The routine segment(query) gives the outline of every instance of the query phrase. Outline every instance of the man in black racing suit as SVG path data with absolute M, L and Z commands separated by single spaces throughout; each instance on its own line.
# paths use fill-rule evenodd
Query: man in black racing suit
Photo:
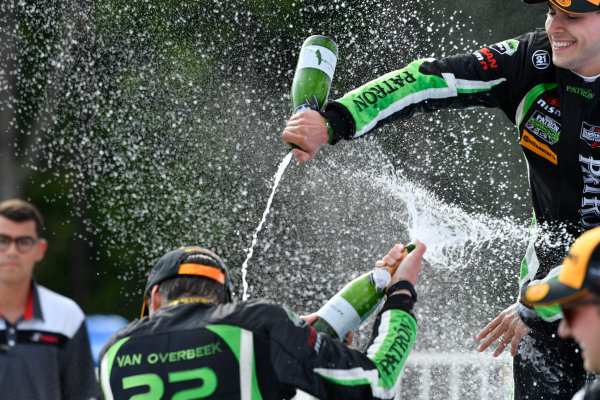
M 551 0 L 545 28 L 483 48 L 471 54 L 454 56 L 438 60 L 430 59 L 414 61 L 404 68 L 376 79 L 327 104 L 323 112 L 307 111 L 292 116 L 282 134 L 284 142 L 300 147 L 291 151 L 301 163 L 312 159 L 323 144 L 362 137 L 382 125 L 400 119 L 408 119 L 416 113 L 452 108 L 497 107 L 518 127 L 518 137 L 527 161 L 534 213 L 532 239 L 521 265 L 520 286 L 542 279 L 556 279 L 558 269 L 568 247 L 582 232 L 600 224 L 600 78 L 600 6 L 598 1 L 582 0 Z M 518 303 L 509 307 L 477 335 L 481 352 L 498 338 L 502 338 L 493 356 L 499 355 L 509 343 L 514 357 L 514 399 L 544 399 L 569 398 L 584 383 L 586 375 L 575 343 L 557 338 L 556 329 L 562 315 L 559 307 L 538 307 L 534 313 Z M 538 3 L 546 0 L 523 0 L 527 3 Z
M 143 312 L 148 307 L 150 316 L 136 320 L 113 335 L 101 350 L 99 375 L 105 399 L 128 399 L 132 398 L 157 399 L 275 399 L 292 398 L 298 389 L 323 399 L 392 399 L 399 386 L 402 369 L 416 337 L 416 320 L 410 312 L 417 296 L 413 286 L 420 271 L 425 246 L 417 240 L 415 249 L 407 256 L 403 255 L 404 246 L 396 245 L 376 266 L 400 264 L 388 287 L 388 297 L 376 319 L 371 340 L 364 354 L 324 334 L 320 333 L 288 309 L 259 300 L 232 304 L 228 270 L 220 258 L 207 250 L 190 247 L 177 249 L 164 255 L 152 270 L 146 286 Z

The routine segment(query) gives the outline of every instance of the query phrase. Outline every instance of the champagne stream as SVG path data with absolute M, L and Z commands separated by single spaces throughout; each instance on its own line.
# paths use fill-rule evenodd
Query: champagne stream
M 253 249 L 257 242 L 257 237 L 262 228 L 270 209 L 273 198 L 277 188 L 283 174 L 290 162 L 293 154 L 289 151 L 280 164 L 276 173 L 271 194 L 269 198 L 261 220 L 253 236 L 250 248 L 248 249 L 247 256 L 242 266 L 243 295 L 242 299 L 245 301 L 248 299 L 247 293 L 248 285 L 246 278 L 247 274 L 247 264 L 253 254 Z

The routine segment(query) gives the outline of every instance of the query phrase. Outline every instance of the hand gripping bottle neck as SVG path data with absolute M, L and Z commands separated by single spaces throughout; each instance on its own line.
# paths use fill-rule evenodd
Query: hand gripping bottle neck
M 312 325 L 317 331 L 325 333 L 334 338 L 341 340 L 350 332 L 355 330 L 377 307 L 385 294 L 385 290 L 398 266 L 399 264 L 382 268 L 376 268 L 372 271 L 362 275 L 349 283 L 326 303 L 317 313 L 318 317 Z M 416 247 L 412 244 L 408 244 L 405 249 L 405 256 Z

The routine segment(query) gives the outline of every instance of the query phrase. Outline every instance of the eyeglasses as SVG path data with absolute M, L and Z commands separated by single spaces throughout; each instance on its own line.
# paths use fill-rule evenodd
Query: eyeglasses
M 574 319 L 577 313 L 581 306 L 592 304 L 593 305 L 600 305 L 600 298 L 596 297 L 592 298 L 582 299 L 567 303 L 566 305 L 562 305 L 561 308 L 562 313 L 566 322 L 570 325 Z
M 15 238 L 5 235 L 0 235 L 0 253 L 8 250 L 13 242 L 16 244 L 17 250 L 21 253 L 28 253 L 32 249 L 34 245 L 40 241 L 40 239 L 36 239 L 32 237 L 28 236 L 16 237 Z

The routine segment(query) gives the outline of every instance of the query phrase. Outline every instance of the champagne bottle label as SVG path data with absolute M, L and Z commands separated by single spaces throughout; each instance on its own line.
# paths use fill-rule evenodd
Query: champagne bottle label
M 313 68 L 318 69 L 326 73 L 332 81 L 337 61 L 337 56 L 330 50 L 322 46 L 310 45 L 302 48 L 299 58 L 299 62 L 297 66 L 297 70 L 305 68 Z
M 347 333 L 357 328 L 361 322 L 361 318 L 354 306 L 341 296 L 335 296 L 327 302 L 317 313 L 318 316 L 328 322 L 331 327 L 335 330 L 339 338 L 343 339 Z

